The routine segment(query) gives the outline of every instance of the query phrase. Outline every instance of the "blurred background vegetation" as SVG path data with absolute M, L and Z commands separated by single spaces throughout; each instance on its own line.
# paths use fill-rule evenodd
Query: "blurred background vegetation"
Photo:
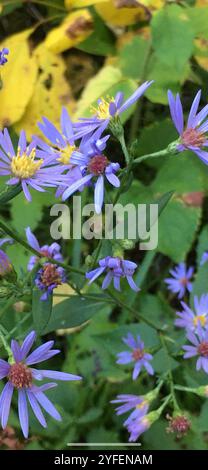
M 129 109 L 123 116 L 128 143 L 139 136 L 136 156 L 165 148 L 176 136 L 167 105 L 167 90 L 182 91 L 184 108 L 188 111 L 196 90 L 202 89 L 202 104 L 207 103 L 208 89 L 208 0 L 187 1 L 143 0 L 63 0 L 15 1 L 0 1 L 0 49 L 4 46 L 10 49 L 8 65 L 2 67 L 0 99 L 0 128 L 9 127 L 15 141 L 20 130 L 25 129 L 28 139 L 40 132 L 36 124 L 44 115 L 59 127 L 61 107 L 66 106 L 73 119 L 90 115 L 90 109 L 100 96 L 113 96 L 119 90 L 127 97 L 145 80 L 155 79 L 154 83 L 137 105 Z M 134 249 L 128 255 L 141 264 L 136 280 L 143 289 L 137 297 L 126 286 L 121 296 L 127 303 L 159 324 L 166 324 L 173 341 L 164 352 L 154 331 L 142 322 L 138 327 L 136 319 L 125 310 L 113 309 L 111 305 L 93 303 L 82 308 L 71 298 L 55 298 L 53 322 L 46 333 L 49 338 L 55 336 L 53 330 L 57 330 L 57 342 L 63 352 L 56 366 L 71 372 L 77 372 L 85 377 L 84 383 L 78 386 L 61 384 L 57 390 L 49 392 L 63 413 L 64 418 L 62 424 L 50 421 L 46 431 L 32 419 L 32 438 L 26 443 L 21 440 L 15 408 L 6 433 L 0 432 L 0 441 L 3 448 L 22 448 L 30 449 L 67 448 L 67 442 L 85 441 L 90 442 L 127 442 L 127 432 L 122 429 L 122 417 L 116 417 L 110 401 L 119 393 L 143 393 L 152 389 L 154 381 L 142 375 L 136 383 L 132 383 L 129 371 L 115 364 L 115 354 L 123 349 L 121 339 L 127 332 L 140 332 L 148 347 L 155 352 L 153 365 L 158 375 L 171 367 L 178 382 L 191 387 L 206 383 L 205 373 L 195 373 L 195 366 L 183 362 L 182 369 L 177 357 L 185 337 L 173 329 L 174 309 L 179 306 L 166 291 L 163 280 L 170 266 L 186 259 L 197 266 L 204 249 L 208 249 L 207 205 L 207 167 L 187 151 L 179 157 L 161 158 L 141 165 L 134 175 L 135 179 L 127 192 L 122 195 L 122 202 L 152 202 L 168 191 L 174 190 L 174 196 L 160 217 L 158 249 L 145 255 Z M 187 437 L 180 441 L 165 432 L 167 421 L 163 417 L 142 437 L 143 449 L 206 449 L 208 440 L 208 404 L 199 398 L 180 394 L 181 405 L 191 416 L 193 426 Z M 30 226 L 42 244 L 49 241 L 50 207 L 55 200 L 53 193 L 42 194 L 35 191 L 32 204 L 28 203 L 21 194 L 1 210 L 1 214 L 23 237 L 25 227 Z M 96 242 L 68 241 L 62 245 L 65 255 L 75 267 L 83 265 L 85 259 L 96 247 Z M 29 254 L 22 248 L 12 245 L 7 251 L 20 275 L 26 268 Z M 3 318 L 4 326 L 10 330 L 19 323 L 26 307 L 19 304 Z M 207 292 L 207 265 L 199 270 L 194 283 L 194 294 Z M 107 153 L 122 164 L 122 157 L 115 141 L 111 139 Z M 27 319 L 19 328 L 20 338 L 27 327 Z M 105 254 L 109 247 L 103 242 L 101 253 Z M 70 294 L 70 288 L 65 286 L 61 293 Z M 71 329 L 60 330 L 63 325 Z

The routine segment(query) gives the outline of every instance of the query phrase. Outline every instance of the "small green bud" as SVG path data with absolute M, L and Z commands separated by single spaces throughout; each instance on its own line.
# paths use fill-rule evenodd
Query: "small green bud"
M 2 285 L 1 287 L 0 285 L 0 299 L 5 299 L 10 297 L 12 292 L 11 293 L 11 288 L 7 287 Z
M 93 264 L 94 263 L 94 259 L 93 256 L 89 255 L 87 255 L 85 259 L 85 262 L 86 266 L 90 268 Z
M 123 250 L 130 250 L 134 248 L 135 246 L 135 242 L 132 240 L 125 239 L 120 241 L 120 245 L 125 249 Z
M 109 123 L 108 127 L 113 135 L 114 135 L 118 140 L 120 136 L 122 136 L 124 132 L 122 124 L 120 120 L 119 115 L 118 117 L 117 115 L 112 118 L 111 119 Z

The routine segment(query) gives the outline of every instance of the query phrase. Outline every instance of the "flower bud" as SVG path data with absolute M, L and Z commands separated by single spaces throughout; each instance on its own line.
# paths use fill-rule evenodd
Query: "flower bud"
M 85 264 L 88 268 L 89 267 L 93 266 L 94 260 L 93 256 L 89 255 L 87 255 L 85 259 Z
M 120 245 L 126 250 L 130 250 L 134 248 L 135 246 L 135 242 L 132 240 L 125 239 L 120 241 Z
M 109 123 L 108 127 L 113 135 L 118 139 L 123 135 L 123 128 L 122 124 L 118 115 L 117 115 L 112 118 L 111 119 Z
M 168 428 L 167 426 L 166 431 L 168 433 L 175 433 L 177 438 L 181 438 L 185 435 L 187 434 L 191 427 L 191 422 L 188 418 L 188 417 L 183 414 L 180 414 L 178 413 L 172 416 L 167 415 L 167 418 L 169 422 Z

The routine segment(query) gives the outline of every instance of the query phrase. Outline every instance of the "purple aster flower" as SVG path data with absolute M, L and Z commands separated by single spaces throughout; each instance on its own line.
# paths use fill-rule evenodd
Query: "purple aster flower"
M 178 298 L 180 299 L 184 296 L 186 291 L 191 292 L 192 290 L 192 282 L 191 284 L 190 280 L 192 277 L 194 272 L 194 268 L 193 267 L 187 268 L 185 263 L 181 263 L 174 268 L 176 269 L 172 269 L 168 272 L 174 277 L 171 278 L 167 278 L 163 281 L 167 284 L 169 290 L 174 293 L 178 293 Z
M 116 415 L 120 415 L 134 409 L 130 414 L 126 421 L 125 420 L 124 425 L 130 433 L 129 441 L 136 441 L 140 434 L 145 431 L 149 428 L 149 424 L 146 418 L 146 414 L 148 413 L 149 407 L 149 401 L 145 399 L 145 397 L 134 395 L 118 395 L 116 400 L 112 400 L 111 403 L 123 403 L 116 408 Z
M 123 404 L 116 408 L 116 415 L 120 415 L 134 409 L 131 413 L 128 418 L 124 423 L 124 426 L 127 428 L 131 435 L 130 436 L 129 441 L 136 441 L 140 434 L 146 430 L 149 426 L 146 429 L 146 422 L 144 419 L 148 411 L 149 407 L 149 401 L 145 399 L 145 397 L 134 395 L 118 395 L 116 400 L 113 400 L 110 402 L 114 404 L 121 403 Z
M 93 270 L 86 273 L 86 278 L 89 279 L 89 284 L 93 283 L 104 271 L 108 271 L 103 281 L 102 285 L 102 289 L 106 289 L 113 279 L 114 287 L 116 290 L 120 291 L 120 278 L 126 278 L 130 287 L 137 292 L 140 290 L 135 283 L 132 277 L 136 268 L 137 268 L 137 264 L 131 261 L 125 260 L 118 257 L 112 257 L 108 256 L 100 260 L 99 261 L 99 267 Z
M 62 418 L 52 403 L 47 397 L 44 392 L 56 386 L 56 383 L 49 383 L 39 386 L 36 385 L 35 381 L 43 380 L 46 378 L 65 381 L 80 380 L 81 377 L 74 375 L 51 370 L 41 370 L 29 367 L 49 359 L 61 351 L 52 349 L 55 341 L 49 341 L 37 348 L 32 353 L 28 354 L 36 338 L 36 333 L 33 331 L 26 336 L 26 337 L 21 347 L 16 340 L 12 340 L 11 345 L 11 350 L 13 355 L 13 359 L 11 363 L 4 360 L 0 359 L 0 379 L 7 378 L 7 382 L 3 389 L 0 398 L 0 416 L 2 428 L 6 428 L 10 411 L 11 402 L 14 390 L 17 389 L 18 395 L 18 408 L 20 424 L 24 437 L 28 438 L 29 426 L 28 402 L 36 418 L 43 427 L 48 427 L 43 413 L 41 407 L 51 416 L 56 420 L 60 421 Z
M 193 101 L 189 114 L 186 127 L 184 129 L 184 121 L 183 110 L 179 94 L 177 94 L 175 99 L 170 89 L 168 95 L 171 117 L 176 128 L 179 134 L 179 139 L 177 147 L 178 153 L 188 149 L 194 152 L 204 163 L 208 164 L 208 154 L 206 150 L 208 145 L 208 141 L 206 133 L 208 130 L 208 119 L 206 119 L 208 114 L 208 104 L 198 113 L 198 109 L 201 95 L 201 91 L 198 91 Z
M 179 318 L 175 320 L 175 325 L 179 327 L 184 328 L 188 330 L 197 331 L 199 324 L 201 327 L 208 328 L 208 294 L 204 294 L 199 298 L 194 295 L 194 310 L 191 309 L 187 304 L 182 301 L 181 304 L 183 308 L 183 312 L 176 312 L 176 314 Z
M 116 409 L 116 414 L 119 415 L 123 414 L 133 409 L 135 409 L 131 414 L 130 416 L 134 417 L 139 416 L 146 414 L 149 408 L 149 402 L 142 396 L 132 395 L 128 395 L 124 394 L 122 395 L 118 395 L 116 399 L 110 402 L 114 404 L 118 404 L 122 403 L 122 405 L 118 406 Z
M 52 258 L 57 261 L 61 262 L 63 261 L 63 257 L 61 253 L 61 248 L 59 244 L 55 242 L 50 245 L 43 245 L 41 248 L 38 241 L 34 234 L 32 232 L 29 226 L 26 229 L 26 233 L 28 244 L 34 249 L 39 252 L 43 256 L 47 257 L 48 258 Z M 34 255 L 35 256 L 31 256 L 28 265 L 28 271 L 31 271 L 34 267 L 38 260 L 38 257 Z
M 207 373 L 208 375 L 208 332 L 207 330 L 203 330 L 199 324 L 197 332 L 195 335 L 192 331 L 187 332 L 187 336 L 188 340 L 192 343 L 193 346 L 189 345 L 184 345 L 183 348 L 186 351 L 184 355 L 184 359 L 187 359 L 195 356 L 199 356 L 198 357 L 196 364 L 196 370 L 198 370 L 203 369 L 205 373 Z
M 5 56 L 9 54 L 9 49 L 7 48 L 2 48 L 4 49 L 0 50 L 0 66 L 4 65 L 7 61 L 8 63 L 8 59 Z
M 208 260 L 208 252 L 207 251 L 203 253 L 200 263 L 200 266 L 204 265 Z
M 109 135 L 105 136 L 104 138 L 100 138 L 100 130 L 95 132 L 91 138 L 83 138 L 79 150 L 74 152 L 71 158 L 71 164 L 78 165 L 82 173 L 82 177 L 71 185 L 63 192 L 62 199 L 65 200 L 78 190 L 95 179 L 94 199 L 95 209 L 98 214 L 101 212 L 104 198 L 104 179 L 106 178 L 110 184 L 117 188 L 120 186 L 120 182 L 115 173 L 119 170 L 120 166 L 118 163 L 111 163 L 105 155 L 103 154 Z
M 121 114 L 125 111 L 139 99 L 153 82 L 154 81 L 148 81 L 150 82 L 145 82 L 140 86 L 137 89 L 124 103 L 124 96 L 122 92 L 118 92 L 115 97 L 116 98 L 111 97 L 103 98 L 99 99 L 97 107 L 92 107 L 93 117 L 91 118 L 80 118 L 79 122 L 74 124 L 74 128 L 76 129 L 77 133 L 77 138 L 93 133 L 96 129 L 101 128 L 102 132 L 106 129 L 110 122 L 110 120 Z
M 133 375 L 132 376 L 133 380 L 136 380 L 139 375 L 141 371 L 142 367 L 144 367 L 148 373 L 148 374 L 153 375 L 154 371 L 150 363 L 149 363 L 154 357 L 150 354 L 145 352 L 144 346 L 144 342 L 141 340 L 138 334 L 135 340 L 134 336 L 130 333 L 128 333 L 127 337 L 123 338 L 123 342 L 129 346 L 133 351 L 125 351 L 117 354 L 118 358 L 117 363 L 120 364 L 125 364 L 134 363 Z
M 58 266 L 54 264 L 49 263 L 45 263 L 43 267 L 38 271 L 35 277 L 35 284 L 39 290 L 43 292 L 41 299 L 43 301 L 47 300 L 48 298 L 52 293 L 55 288 L 59 285 L 60 285 L 66 281 L 66 274 L 64 268 Z
M 17 154 L 15 151 L 7 129 L 4 129 L 4 131 L 0 133 L 0 145 L 2 149 L 0 149 L 0 175 L 5 176 L 10 176 L 10 178 L 7 182 L 8 185 L 16 185 L 20 182 L 27 201 L 31 201 L 31 197 L 28 186 L 38 191 L 43 192 L 45 191 L 43 187 L 56 187 L 64 181 L 64 175 L 62 175 L 63 169 L 60 165 L 54 163 L 49 155 L 44 158 L 40 158 L 36 153 L 35 141 L 32 141 L 28 147 L 27 145 L 25 132 L 21 131 L 19 139 Z
M 0 277 L 6 274 L 12 270 L 12 264 L 9 258 L 6 253 L 2 250 L 0 248 Z M 4 238 L 0 240 L 0 247 L 4 245 L 6 243 L 13 243 L 13 240 L 12 240 L 8 238 Z
M 43 123 L 38 123 L 39 128 L 43 133 L 46 138 L 50 141 L 50 145 L 45 142 L 41 139 L 37 137 L 34 137 L 38 146 L 41 149 L 38 153 L 39 156 L 43 158 L 45 154 L 49 154 L 59 162 L 65 165 L 69 165 L 71 156 L 76 149 L 75 139 L 72 122 L 66 109 L 63 106 L 60 120 L 60 124 L 61 132 L 45 117 L 43 117 Z

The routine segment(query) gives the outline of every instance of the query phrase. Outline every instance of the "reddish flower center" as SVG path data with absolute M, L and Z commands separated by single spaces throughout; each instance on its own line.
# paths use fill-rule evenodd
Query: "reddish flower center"
M 104 155 L 97 155 L 93 157 L 92 157 L 88 165 L 88 168 L 89 172 L 94 174 L 95 175 L 99 175 L 103 174 L 105 170 L 109 163 L 107 157 Z
M 43 249 L 42 251 L 41 249 L 41 255 L 45 257 L 50 257 L 49 253 L 47 249 Z
M 181 140 L 182 144 L 186 147 L 192 146 L 196 147 L 200 147 L 204 144 L 205 140 L 204 134 L 198 131 L 197 129 L 196 129 L 191 128 L 187 129 L 183 132 Z
M 31 387 L 32 383 L 32 373 L 30 369 L 24 364 L 20 363 L 16 363 L 12 365 L 11 366 L 8 376 L 8 379 L 12 384 L 15 388 L 21 389 L 26 387 L 27 388 Z
M 144 351 L 138 348 L 136 349 L 134 349 L 132 353 L 132 356 L 135 361 L 137 361 L 143 358 L 144 354 Z
M 167 429 L 167 432 L 173 432 L 177 433 L 179 437 L 187 433 L 191 426 L 191 424 L 187 417 L 182 415 L 174 417 L 168 417 L 169 421 L 170 421 L 169 426 Z
M 186 286 L 188 282 L 188 279 L 184 277 L 185 278 L 181 278 L 180 281 L 180 283 L 184 286 Z
M 198 352 L 201 356 L 208 357 L 208 343 L 207 341 L 203 341 L 199 344 L 198 348 Z
M 41 280 L 44 286 L 47 287 L 51 286 L 53 284 L 61 285 L 61 278 L 59 273 L 57 270 L 57 266 L 52 264 L 48 264 L 43 267 L 43 272 L 41 276 Z

